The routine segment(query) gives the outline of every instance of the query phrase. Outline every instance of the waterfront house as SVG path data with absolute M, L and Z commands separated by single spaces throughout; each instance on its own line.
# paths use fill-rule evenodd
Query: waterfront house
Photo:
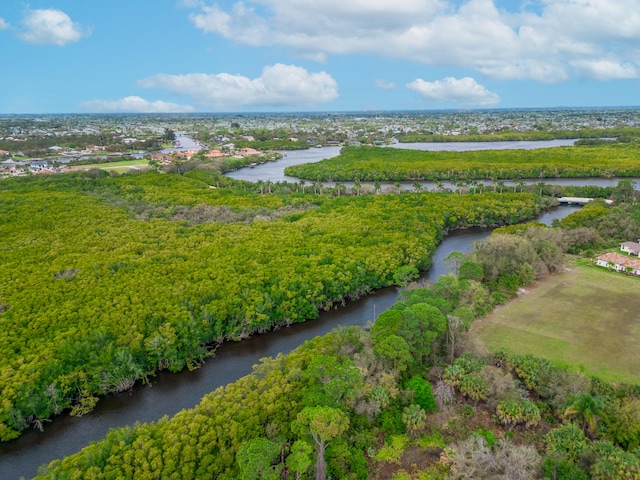
M 243 148 L 238 151 L 237 153 L 242 156 L 262 156 L 263 154 L 262 152 L 252 148 Z
M 220 150 L 216 149 L 213 150 L 210 150 L 209 153 L 203 155 L 207 158 L 217 158 L 229 156 L 225 153 Z
M 627 253 L 629 255 L 640 256 L 640 243 L 629 241 L 620 244 L 620 250 L 623 252 Z
M 640 276 L 640 259 L 631 258 L 628 256 L 615 252 L 609 252 L 596 258 L 596 265 L 621 272 L 631 273 L 631 274 Z

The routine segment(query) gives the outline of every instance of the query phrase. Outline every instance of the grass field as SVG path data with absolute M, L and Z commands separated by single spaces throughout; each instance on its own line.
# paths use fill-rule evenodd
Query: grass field
M 74 167 L 74 169 L 88 170 L 95 168 L 109 170 L 114 170 L 120 172 L 125 172 L 131 170 L 132 168 L 147 169 L 148 167 L 148 160 L 142 159 L 136 159 L 134 160 L 130 160 L 114 162 L 104 163 L 99 163 Z
M 501 348 L 517 353 L 531 354 L 548 359 L 558 365 L 564 366 L 614 382 L 640 383 L 640 280 L 596 267 L 576 266 L 570 270 L 546 279 L 515 300 L 499 308 L 491 315 L 475 322 L 471 331 L 473 336 L 480 339 L 491 352 Z

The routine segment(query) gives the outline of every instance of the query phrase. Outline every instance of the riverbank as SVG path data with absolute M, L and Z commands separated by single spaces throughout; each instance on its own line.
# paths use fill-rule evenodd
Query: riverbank
M 105 397 L 98 404 L 94 411 L 82 417 L 61 416 L 46 424 L 44 432 L 30 431 L 15 441 L 0 444 L 0 478 L 16 479 L 22 475 L 31 476 L 35 474 L 38 465 L 72 454 L 91 442 L 103 438 L 111 428 L 142 422 L 156 421 L 165 415 L 171 416 L 183 409 L 192 407 L 199 402 L 202 396 L 216 388 L 234 381 L 250 372 L 252 366 L 261 358 L 292 350 L 306 340 L 325 333 L 338 326 L 365 325 L 394 304 L 401 290 L 395 286 L 375 291 L 355 302 L 347 302 L 346 306 L 328 311 L 321 311 L 318 319 L 297 324 L 235 343 L 225 343 L 217 350 L 215 359 L 207 360 L 201 368 L 176 374 L 161 372 L 151 379 L 151 385 L 136 385 L 132 391 Z M 433 282 L 440 275 L 449 272 L 443 261 L 452 251 L 470 251 L 474 242 L 489 235 L 489 230 L 472 229 L 450 234 L 439 244 L 433 256 L 433 265 L 422 279 Z M 542 215 L 537 219 L 547 224 L 576 210 L 576 207 L 559 207 Z

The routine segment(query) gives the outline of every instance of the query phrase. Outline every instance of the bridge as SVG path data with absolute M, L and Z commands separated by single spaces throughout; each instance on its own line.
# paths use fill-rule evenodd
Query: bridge
M 559 204 L 564 204 L 573 205 L 571 204 L 580 205 L 584 205 L 594 200 L 593 198 L 583 197 L 562 197 L 558 198 Z M 614 203 L 612 200 L 606 199 L 605 198 L 604 202 L 610 205 Z

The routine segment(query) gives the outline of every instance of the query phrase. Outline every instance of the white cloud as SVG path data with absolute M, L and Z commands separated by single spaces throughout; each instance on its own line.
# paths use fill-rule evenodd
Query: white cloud
M 180 0 L 178 3 L 179 6 L 189 8 L 201 7 L 205 6 L 205 5 L 202 0 Z
M 9 29 L 10 28 L 10 24 L 7 22 L 1 17 L 0 18 L 0 31 L 3 30 Z
M 610 61 L 604 59 L 600 60 L 586 60 L 571 62 L 571 64 L 577 72 L 581 73 L 586 77 L 593 78 L 599 80 L 628 79 L 638 78 L 638 73 L 637 69 L 634 65 L 629 63 L 621 64 L 615 61 Z
M 377 79 L 375 82 L 376 87 L 383 90 L 390 90 L 395 88 L 396 86 L 394 83 L 383 80 Z
M 406 85 L 411 90 L 416 92 L 426 101 L 440 103 L 452 103 L 464 107 L 491 107 L 496 105 L 501 101 L 498 95 L 488 90 L 482 85 L 478 84 L 473 78 L 467 77 L 459 79 L 452 77 L 448 77 L 432 82 L 428 82 L 422 79 L 418 79 Z
M 312 73 L 303 68 L 291 65 L 276 64 L 264 68 L 260 77 L 252 80 L 244 76 L 225 73 L 213 74 L 196 73 L 180 75 L 159 74 L 139 81 L 138 86 L 145 88 L 162 88 L 171 92 L 189 96 L 198 104 L 218 110 L 229 109 L 233 110 L 240 109 L 268 107 L 308 107 L 330 102 L 338 97 L 337 82 L 326 72 Z
M 80 107 L 85 110 L 96 113 L 109 113 L 113 112 L 126 113 L 186 113 L 193 112 L 194 108 L 189 105 L 182 105 L 174 103 L 161 101 L 150 102 L 138 96 L 129 96 L 115 101 L 105 100 L 94 100 L 81 103 Z
M 637 46 L 640 41 L 640 0 L 523 0 L 513 3 L 510 11 L 496 7 L 494 0 L 308 0 L 243 0 L 226 7 L 223 2 L 213 3 L 209 0 L 182 0 L 193 5 L 194 11 L 189 17 L 196 27 L 207 33 L 219 35 L 238 43 L 254 46 L 287 46 L 303 57 L 324 61 L 328 55 L 341 55 L 365 53 L 414 61 L 437 66 L 455 66 L 472 68 L 488 76 L 509 79 L 532 79 L 544 82 L 560 82 L 575 76 L 599 79 L 640 77 L 640 53 Z
M 90 35 L 90 30 L 84 29 L 78 24 L 72 21 L 68 15 L 60 10 L 50 9 L 37 9 L 28 11 L 22 21 L 23 29 L 19 36 L 26 42 L 34 44 L 47 44 L 63 46 L 69 43 L 78 41 L 84 36 Z

